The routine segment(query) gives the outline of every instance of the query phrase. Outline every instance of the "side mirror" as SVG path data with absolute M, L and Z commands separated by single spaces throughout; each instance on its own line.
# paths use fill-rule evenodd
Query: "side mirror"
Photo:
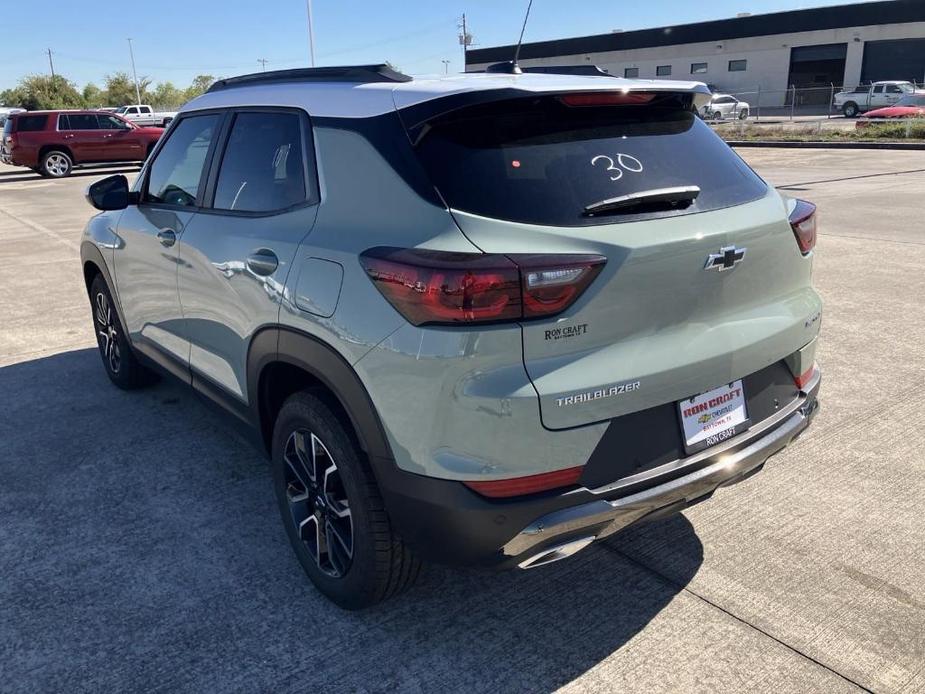
M 113 175 L 91 184 L 86 191 L 86 199 L 96 209 L 104 211 L 125 209 L 132 204 L 137 204 L 137 194 L 130 192 L 127 178 L 123 175 Z

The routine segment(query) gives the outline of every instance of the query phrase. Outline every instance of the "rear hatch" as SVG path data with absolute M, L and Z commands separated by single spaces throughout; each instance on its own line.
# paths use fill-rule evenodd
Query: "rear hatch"
M 524 365 L 539 397 L 543 425 L 554 430 L 584 425 L 699 394 L 765 368 L 808 343 L 815 328 L 806 322 L 821 306 L 810 284 L 810 260 L 801 255 L 787 219 L 786 203 L 693 113 L 691 93 L 609 92 L 494 99 L 445 112 L 411 135 L 416 151 L 465 235 L 485 253 L 586 253 L 606 256 L 607 266 L 574 305 L 553 319 L 522 322 Z M 613 207 L 593 205 L 618 198 Z M 651 193 L 665 189 L 676 191 L 666 196 Z

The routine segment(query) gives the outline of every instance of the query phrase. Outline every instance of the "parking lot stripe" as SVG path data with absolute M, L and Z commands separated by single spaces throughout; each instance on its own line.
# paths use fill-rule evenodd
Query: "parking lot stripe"
M 65 245 L 75 250 L 79 250 L 79 244 L 66 238 L 61 237 L 51 230 L 33 221 L 15 214 L 1 207 L 0 212 L 13 220 L 45 235 L 57 242 Z
M 663 573 L 628 554 L 605 543 L 600 543 L 601 547 L 607 551 L 616 554 L 668 584 L 680 592 L 688 594 L 700 601 L 721 612 L 738 622 L 756 631 L 797 655 L 830 672 L 843 680 L 847 683 L 863 691 L 869 692 L 873 691 L 829 666 L 777 637 L 758 626 L 739 616 L 729 610 L 692 590 L 687 585 L 679 584 Z

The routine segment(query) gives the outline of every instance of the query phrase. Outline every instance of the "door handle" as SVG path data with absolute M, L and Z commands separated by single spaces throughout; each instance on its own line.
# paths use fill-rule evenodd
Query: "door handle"
M 176 241 L 176 234 L 173 230 L 169 229 L 165 229 L 158 232 L 156 236 L 162 245 L 166 247 L 169 247 L 174 245 Z
M 259 276 L 267 276 L 272 274 L 277 268 L 279 264 L 277 256 L 270 249 L 259 249 L 250 254 L 246 259 L 246 265 L 253 273 Z

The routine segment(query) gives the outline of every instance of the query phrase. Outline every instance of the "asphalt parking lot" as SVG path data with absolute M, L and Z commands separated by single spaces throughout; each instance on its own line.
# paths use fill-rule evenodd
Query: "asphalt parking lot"
M 0 165 L 0 479 L 0 690 L 7 691 L 552 691 L 826 691 L 925 692 L 925 245 L 925 156 L 917 152 L 748 149 L 742 155 L 772 183 L 820 205 L 822 226 L 814 277 L 826 302 L 819 359 L 824 371 L 821 411 L 808 435 L 769 462 L 762 473 L 675 518 L 630 530 L 571 559 L 539 570 L 496 575 L 428 567 L 415 590 L 363 614 L 344 613 L 316 594 L 293 557 L 277 515 L 267 464 L 229 423 L 182 387 L 166 381 L 149 390 L 127 394 L 109 385 L 98 359 L 78 259 L 79 233 L 91 212 L 82 190 L 104 172 L 89 170 L 56 182 Z

